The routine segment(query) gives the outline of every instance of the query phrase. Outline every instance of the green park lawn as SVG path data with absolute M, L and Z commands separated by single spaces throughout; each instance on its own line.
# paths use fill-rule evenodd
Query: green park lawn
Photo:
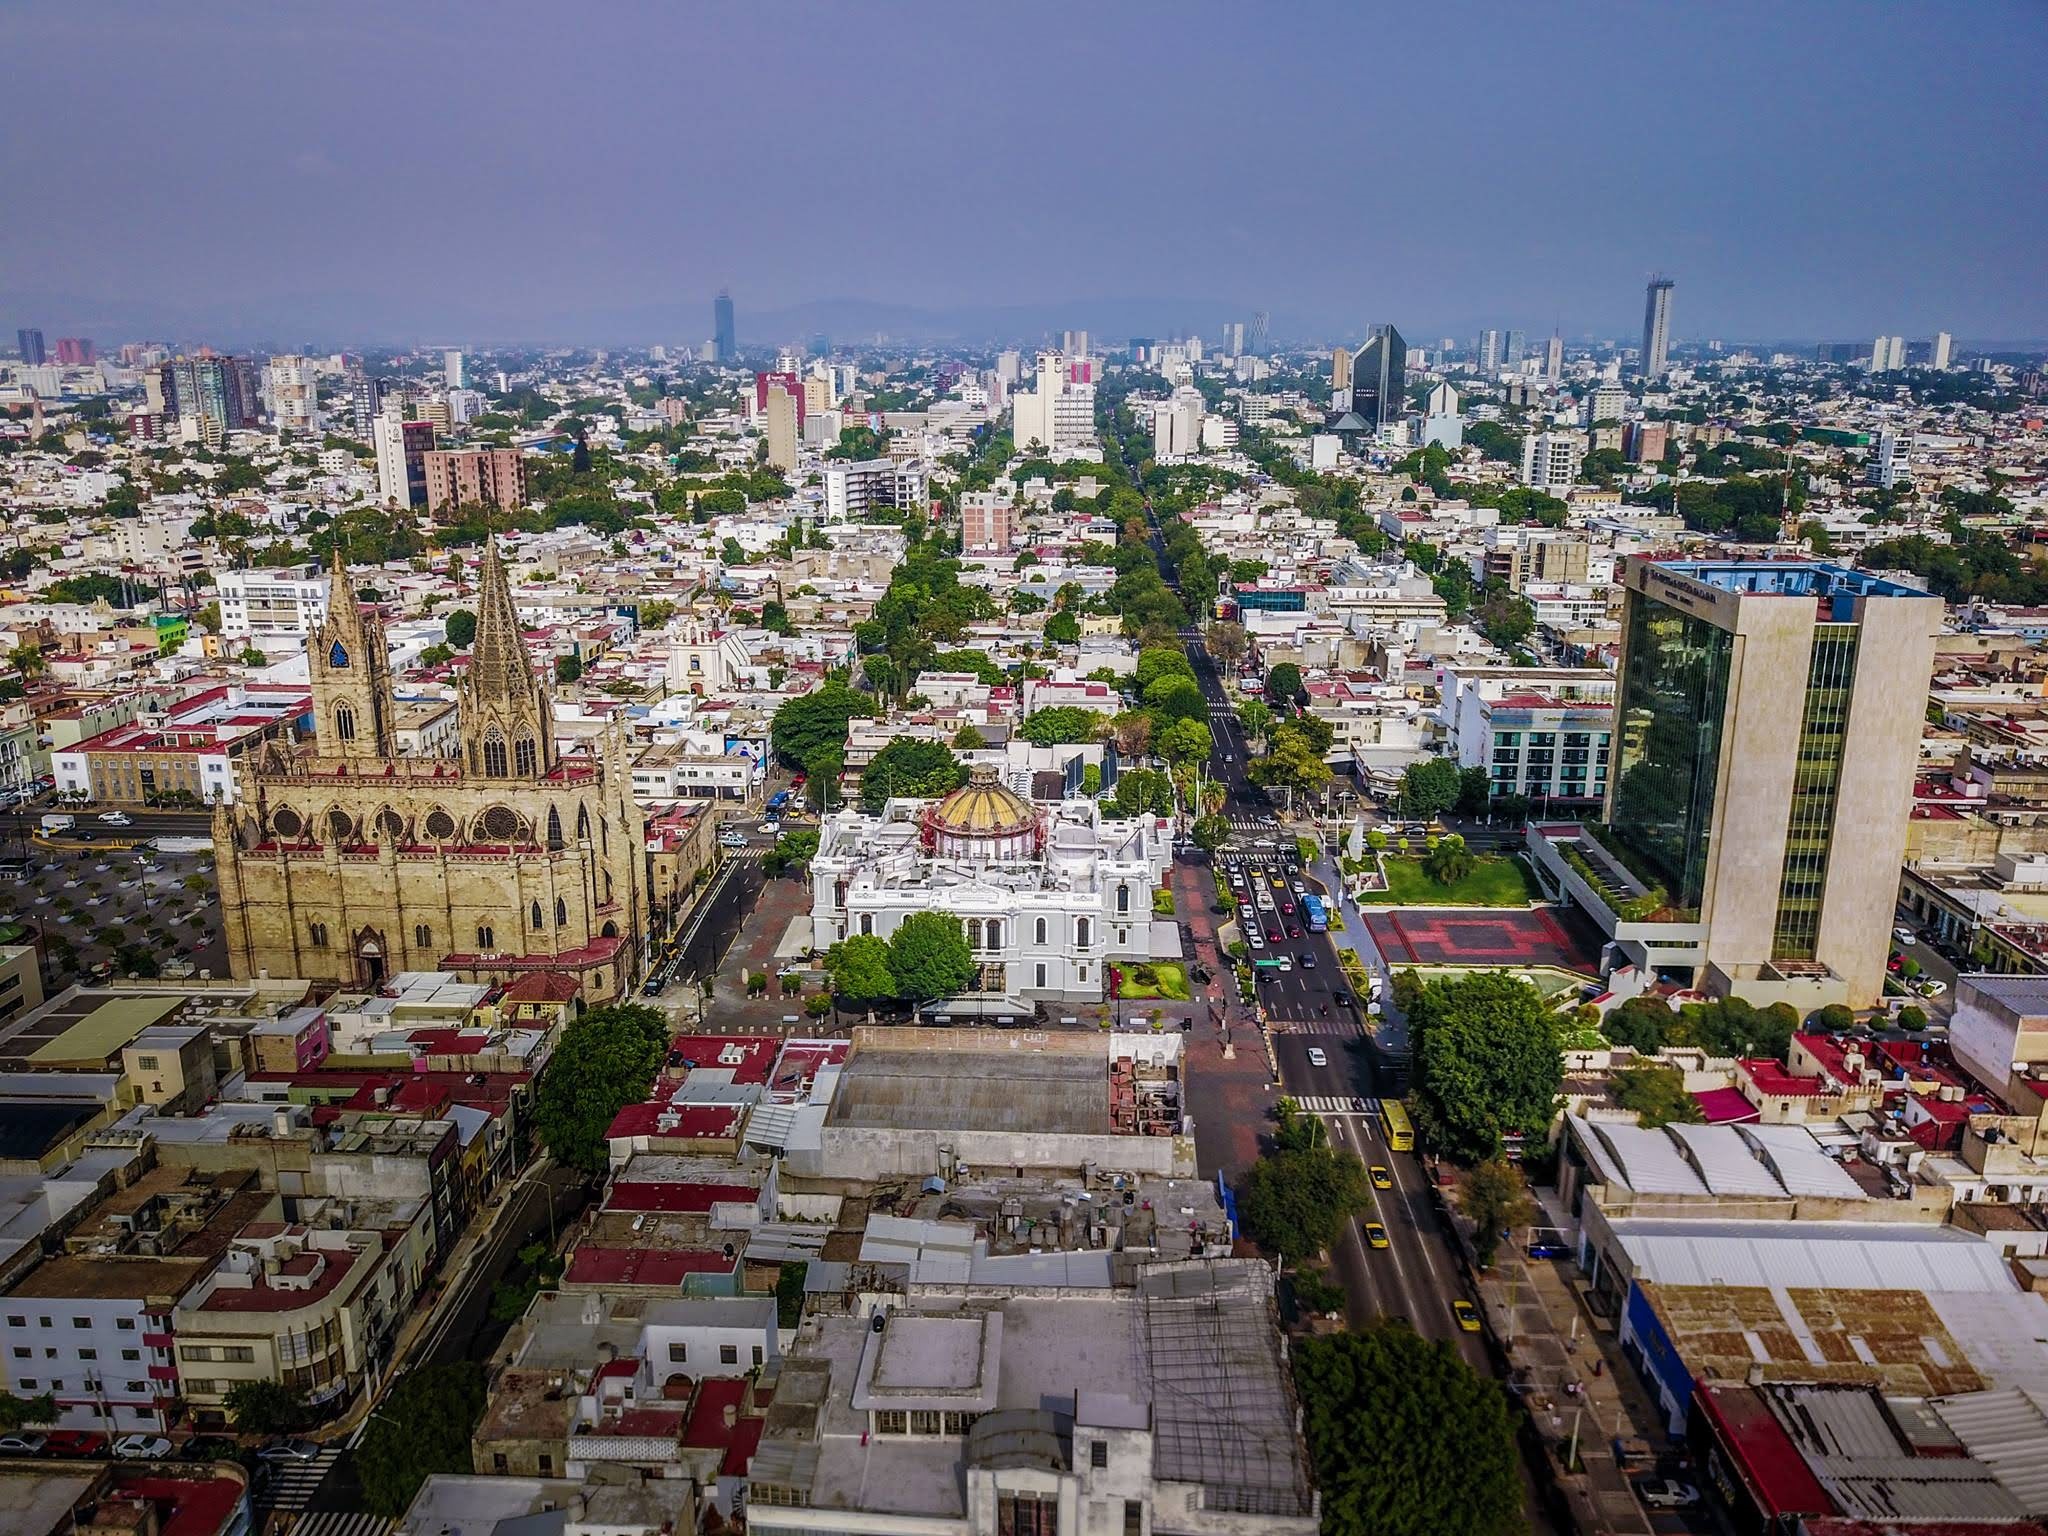
M 1384 859 L 1388 890 L 1361 894 L 1360 903 L 1396 906 L 1427 906 L 1431 905 L 1524 907 L 1539 896 L 1520 857 L 1479 857 L 1471 873 L 1453 885 L 1440 885 L 1425 872 L 1420 859 L 1389 854 Z
M 1143 965 L 1131 964 L 1121 966 L 1121 997 L 1126 1000 L 1157 999 L 1186 1002 L 1190 997 L 1189 985 L 1184 968 L 1179 963 L 1154 962 Z M 1141 978 L 1141 971 L 1153 977 L 1149 982 Z

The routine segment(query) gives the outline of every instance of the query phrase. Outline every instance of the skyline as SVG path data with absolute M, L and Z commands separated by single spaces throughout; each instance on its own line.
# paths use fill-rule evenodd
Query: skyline
M 998 338 L 1072 325 L 1108 332 L 1201 328 L 1265 309 L 1277 339 L 1359 338 L 1378 320 L 1421 340 L 1490 326 L 1628 337 L 1653 270 L 1675 277 L 1674 339 L 1834 339 L 1884 332 L 2013 342 L 2048 336 L 2048 301 L 2036 282 L 2048 211 L 2022 195 L 2045 114 L 2024 78 L 2048 31 L 2038 7 L 1984 6 L 1964 36 L 1940 10 L 1830 4 L 1783 16 L 1757 5 L 1681 13 L 1591 3 L 1561 15 L 1479 3 L 1446 17 L 1302 6 L 1287 25 L 1218 6 L 1114 13 L 1052 6 L 1007 29 L 932 7 L 897 8 L 888 27 L 803 4 L 704 14 L 622 4 L 565 33 L 541 7 L 452 5 L 424 16 L 383 4 L 277 25 L 269 12 L 226 3 L 204 13 L 21 6 L 0 23 L 22 60 L 16 107 L 45 133 L 10 135 L 0 154 L 17 206 L 39 211 L 0 230 L 11 325 L 244 342 L 380 345 L 434 335 L 479 344 L 704 340 L 716 291 L 732 290 L 743 344 L 773 344 L 777 326 Z M 176 174 L 137 146 L 165 141 L 195 152 Z M 1383 136 L 1361 148 L 1353 128 L 1368 99 Z

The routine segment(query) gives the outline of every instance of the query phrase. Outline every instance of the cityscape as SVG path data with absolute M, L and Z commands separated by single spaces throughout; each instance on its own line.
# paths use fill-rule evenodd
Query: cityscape
M 2047 26 L 2035 9 L 1606 7 L 1415 16 L 1059 10 L 1059 37 L 928 7 L 397 11 L 375 0 L 359 19 L 85 14 L 30 4 L 5 21 L 44 142 L 11 151 L 0 342 L 0 1528 L 42 1536 L 2048 1536 L 2048 220 L 2021 196 Z M 1337 101 L 1372 101 L 1378 154 L 1308 164 Z M 144 170 L 133 152 L 171 117 L 250 141 Z M 1591 141 L 1600 207 L 1508 186 Z M 1713 92 L 1728 124 L 1710 153 L 1688 120 Z M 1867 84 L 1910 68 L 1929 90 L 1886 103 Z M 59 119 L 56 75 L 105 93 Z

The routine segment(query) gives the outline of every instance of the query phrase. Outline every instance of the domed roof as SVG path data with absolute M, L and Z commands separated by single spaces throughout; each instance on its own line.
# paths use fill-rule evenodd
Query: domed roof
M 955 836 L 978 837 L 1000 837 L 1030 831 L 1036 827 L 1036 816 L 1029 802 L 1002 784 L 993 766 L 981 765 L 972 769 L 968 783 L 944 797 L 935 809 L 932 823 L 935 830 Z

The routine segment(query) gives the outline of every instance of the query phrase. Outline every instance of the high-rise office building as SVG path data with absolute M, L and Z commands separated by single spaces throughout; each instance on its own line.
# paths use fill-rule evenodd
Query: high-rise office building
M 723 365 L 732 362 L 737 355 L 735 313 L 733 301 L 728 291 L 720 291 L 714 303 L 713 360 Z
M 1086 329 L 1080 330 L 1067 330 L 1063 332 L 1062 350 L 1068 357 L 1079 359 L 1088 357 L 1089 348 L 1089 334 Z
M 57 362 L 60 366 L 81 367 L 93 365 L 96 355 L 96 349 L 91 339 L 82 337 L 59 337 L 56 343 Z
M 22 328 L 17 330 L 17 348 L 20 359 L 25 365 L 42 366 L 47 360 L 44 333 L 38 328 Z
M 1498 371 L 1502 363 L 1503 333 L 1497 329 L 1488 329 L 1481 332 L 1475 342 L 1478 369 L 1484 374 L 1490 375 Z
M 1517 329 L 1511 329 L 1506 332 L 1504 363 L 1508 369 L 1518 369 L 1527 355 L 1527 344 L 1526 333 Z
M 795 473 L 798 463 L 798 447 L 804 410 L 803 390 L 793 374 L 774 376 L 767 386 L 764 413 L 764 437 L 769 465 L 791 474 Z
M 371 436 L 375 420 L 382 412 L 389 381 L 358 369 L 350 377 L 352 423 L 357 436 L 367 439 Z
M 450 390 L 466 388 L 468 384 L 464 352 L 457 349 L 448 349 L 443 352 L 444 378 L 445 387 Z
M 1352 355 L 1349 349 L 1340 344 L 1334 348 L 1332 355 L 1332 371 L 1331 378 L 1333 391 L 1347 391 L 1351 388 L 1352 374 Z
M 1918 709 L 1899 706 L 1925 693 L 1943 601 L 1917 588 L 1835 565 L 1809 561 L 1660 561 L 1632 555 L 1624 564 L 1625 608 L 1606 817 L 1636 871 L 1655 874 L 1677 925 L 1697 928 L 1694 984 L 1761 1003 L 1840 1001 L 1866 1008 L 1880 1001 L 1922 725 Z
M 319 433 L 322 423 L 317 401 L 317 372 L 313 361 L 302 356 L 285 354 L 273 357 L 265 369 L 273 419 L 281 432 Z
M 1670 341 L 1670 318 L 1673 284 L 1671 279 L 1660 276 L 1652 278 L 1647 286 L 1641 355 L 1641 370 L 1645 378 L 1657 379 L 1667 370 Z
M 1352 410 L 1366 421 L 1375 434 L 1400 419 L 1405 403 L 1406 344 L 1398 331 L 1390 324 L 1376 326 L 1352 360 Z
M 433 424 L 425 421 L 407 421 L 386 411 L 374 420 L 372 437 L 376 455 L 379 494 L 386 504 L 402 507 L 418 507 L 426 504 L 428 488 L 425 455 L 436 448 Z
M 1950 365 L 1952 346 L 1952 338 L 1950 333 L 1940 332 L 1933 337 L 1930 349 L 1929 366 L 1936 371 L 1946 371 Z
M 1095 364 L 1090 360 L 1049 350 L 1039 354 L 1035 391 L 1019 391 L 1012 397 L 1014 443 L 1021 449 L 1032 443 L 1057 452 L 1084 448 L 1095 442 Z
M 1545 379 L 1554 384 L 1561 380 L 1563 360 L 1563 344 L 1560 336 L 1555 335 L 1546 342 L 1545 365 Z
M 177 358 L 160 365 L 158 391 L 163 400 L 164 414 L 191 423 L 194 431 L 206 441 L 217 442 L 226 432 L 254 427 L 261 417 L 254 368 L 247 359 L 230 356 L 211 357 Z

